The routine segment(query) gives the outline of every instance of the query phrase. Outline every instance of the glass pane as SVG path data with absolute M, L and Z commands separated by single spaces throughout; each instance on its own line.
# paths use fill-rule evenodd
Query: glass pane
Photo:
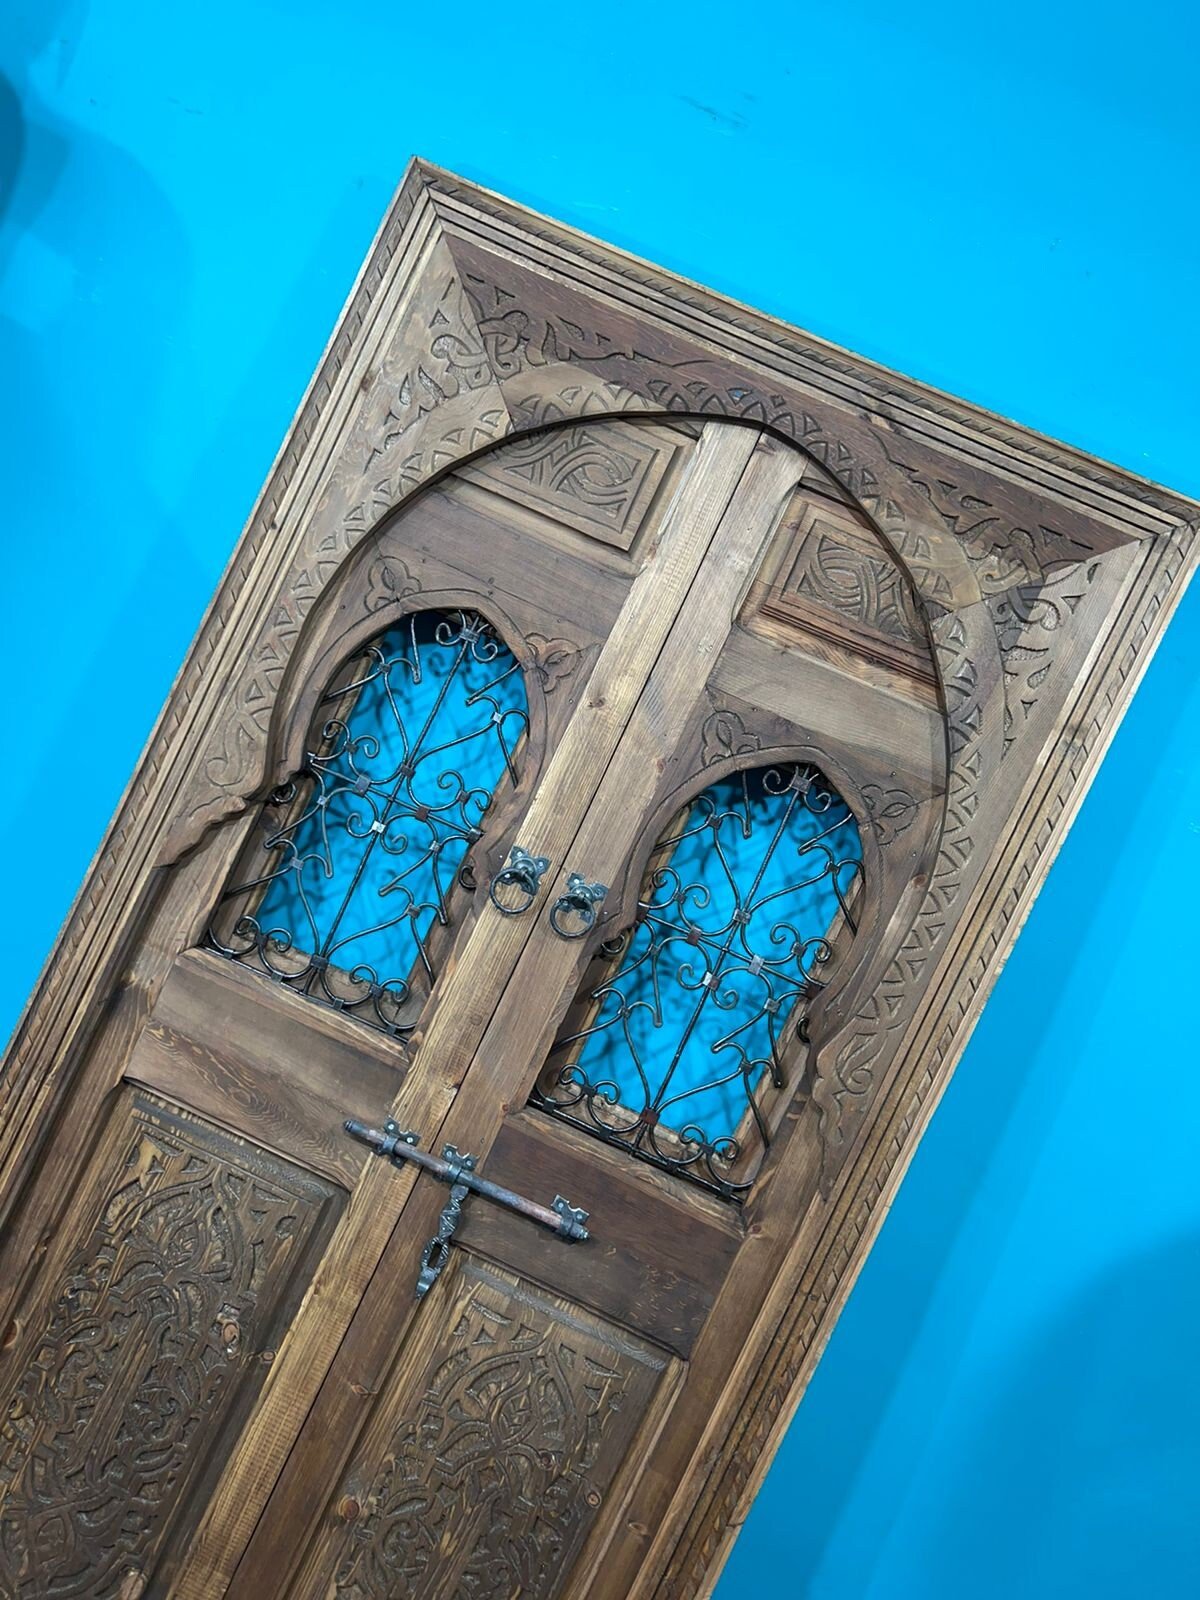
M 325 697 L 319 740 L 300 775 L 274 795 L 263 811 L 261 849 L 254 874 L 227 892 L 210 940 L 225 953 L 259 967 L 292 987 L 395 1031 L 412 1026 L 413 1003 L 429 991 L 438 955 L 438 929 L 450 926 L 454 887 L 499 783 L 515 781 L 515 754 L 528 724 L 524 683 L 517 661 L 487 624 L 474 614 L 425 612 L 409 618 L 373 643 L 346 683 Z
M 534 1101 L 643 1156 L 732 1195 L 749 1184 L 745 1155 L 765 1149 L 770 1136 L 764 1098 L 771 1086 L 782 1087 L 789 1040 L 802 1033 L 809 1004 L 822 987 L 838 932 L 853 933 L 852 900 L 861 871 L 861 845 L 853 814 L 819 772 L 806 764 L 734 774 L 705 790 L 659 841 L 633 926 L 604 951 L 601 982 L 591 982 L 558 1044 Z

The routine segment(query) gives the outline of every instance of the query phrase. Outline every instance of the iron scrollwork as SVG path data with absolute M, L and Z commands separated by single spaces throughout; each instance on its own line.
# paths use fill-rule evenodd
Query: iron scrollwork
M 508 862 L 494 875 L 489 886 L 489 899 L 498 911 L 504 916 L 517 916 L 528 910 L 536 896 L 542 878 L 550 864 L 549 858 L 532 855 L 519 845 L 513 845 Z M 516 904 L 506 904 L 496 892 L 505 888 L 515 889 L 521 898 Z
M 551 926 L 560 937 L 571 940 L 585 937 L 595 925 L 598 907 L 607 896 L 608 886 L 598 882 L 589 882 L 579 873 L 571 872 L 568 876 L 566 889 L 555 901 L 550 910 L 549 919 Z
M 651 859 L 633 925 L 603 945 L 533 1094 L 533 1104 L 648 1161 L 696 1181 L 729 1199 L 747 1190 L 770 1139 L 770 1092 L 783 1087 L 791 1058 L 804 1048 L 809 1013 L 836 950 L 855 933 L 854 909 L 862 871 L 860 836 L 851 810 L 814 766 L 797 764 L 738 772 L 708 787 L 668 828 Z
M 415 613 L 375 641 L 322 701 L 323 717 L 300 772 L 271 795 L 262 811 L 260 844 L 250 867 L 225 894 L 206 937 L 209 946 L 299 992 L 403 1038 L 410 1032 L 420 1003 L 433 984 L 452 920 L 455 890 L 470 891 L 469 856 L 500 781 L 515 783 L 518 747 L 529 727 L 522 669 L 488 622 L 471 611 Z

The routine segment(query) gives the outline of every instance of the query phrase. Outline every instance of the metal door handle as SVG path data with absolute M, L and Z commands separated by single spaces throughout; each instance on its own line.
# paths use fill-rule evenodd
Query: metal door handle
M 532 855 L 519 845 L 513 845 L 508 862 L 493 877 L 489 886 L 489 898 L 498 911 L 504 916 L 517 916 L 528 910 L 536 897 L 541 879 L 550 864 L 549 858 Z M 525 898 L 514 906 L 503 903 L 496 891 L 505 887 L 514 888 Z
M 390 1118 L 381 1130 L 352 1118 L 344 1123 L 345 1131 L 395 1163 L 411 1162 L 450 1186 L 450 1197 L 439 1218 L 438 1231 L 425 1245 L 416 1290 L 419 1299 L 433 1286 L 449 1255 L 449 1243 L 461 1217 L 461 1206 L 468 1193 L 474 1191 L 548 1228 L 569 1242 L 587 1242 L 587 1212 L 573 1206 L 558 1194 L 548 1208 L 478 1175 L 474 1156 L 461 1153 L 453 1144 L 444 1145 L 441 1157 L 419 1148 L 419 1136 L 410 1130 L 403 1130 Z
M 568 876 L 566 890 L 554 901 L 549 914 L 549 921 L 555 932 L 564 939 L 576 939 L 584 937 L 595 925 L 598 905 L 606 898 L 608 886 L 598 882 L 588 882 L 580 873 L 572 872 Z M 573 929 L 564 924 L 568 916 L 576 917 L 581 925 Z

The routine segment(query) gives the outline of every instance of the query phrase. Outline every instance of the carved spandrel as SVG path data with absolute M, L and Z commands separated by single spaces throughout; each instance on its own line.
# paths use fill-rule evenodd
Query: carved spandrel
M 1005 757 L 1012 750 L 1032 720 L 1037 706 L 1056 669 L 1061 671 L 1064 656 L 1071 657 L 1070 641 L 1066 638 L 1074 613 L 1085 602 L 1101 568 L 1121 558 L 1096 558 L 1049 567 L 1043 581 L 1023 582 L 988 598 L 987 606 L 995 628 L 1003 667 L 1005 708 Z
M 107 1600 L 124 1594 L 134 1577 L 147 1583 L 198 1474 L 208 1467 L 230 1409 L 265 1377 L 264 1347 L 281 1333 L 278 1314 L 333 1194 L 328 1187 L 190 1118 L 174 1115 L 147 1096 L 136 1095 L 117 1109 L 96 1168 L 97 1204 L 80 1244 L 70 1251 L 41 1318 L 44 1329 L 21 1355 L 20 1376 L 8 1386 L 0 1436 L 0 1593 L 8 1600 Z
M 435 1308 L 446 1331 L 418 1371 L 402 1369 L 392 1395 L 380 1404 L 398 1410 L 378 1468 L 360 1485 L 353 1478 L 344 1501 L 363 1508 L 340 1555 L 333 1591 L 340 1600 L 384 1600 L 401 1592 L 410 1600 L 462 1595 L 477 1600 L 550 1600 L 560 1593 L 668 1365 L 667 1357 L 596 1318 L 521 1284 L 515 1277 L 467 1259 Z

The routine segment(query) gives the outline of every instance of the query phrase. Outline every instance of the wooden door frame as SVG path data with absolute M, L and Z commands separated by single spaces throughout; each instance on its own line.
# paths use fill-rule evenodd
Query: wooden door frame
M 296 696 L 303 625 L 351 551 L 429 483 L 502 440 L 569 419 L 683 414 L 753 424 L 795 444 L 836 477 L 911 578 L 932 634 L 947 731 L 948 779 L 936 866 L 878 984 L 815 1064 L 825 1152 L 823 1181 L 714 1425 L 704 1464 L 681 1489 L 656 1544 L 657 1593 L 673 1599 L 705 1593 L 761 1479 L 972 1026 L 1197 559 L 1197 504 L 698 288 L 421 162 L 411 163 L 132 782 L 15 1035 L 0 1077 L 0 1216 L 15 1204 L 165 873 L 215 825 L 253 804 L 281 760 L 279 706 Z

